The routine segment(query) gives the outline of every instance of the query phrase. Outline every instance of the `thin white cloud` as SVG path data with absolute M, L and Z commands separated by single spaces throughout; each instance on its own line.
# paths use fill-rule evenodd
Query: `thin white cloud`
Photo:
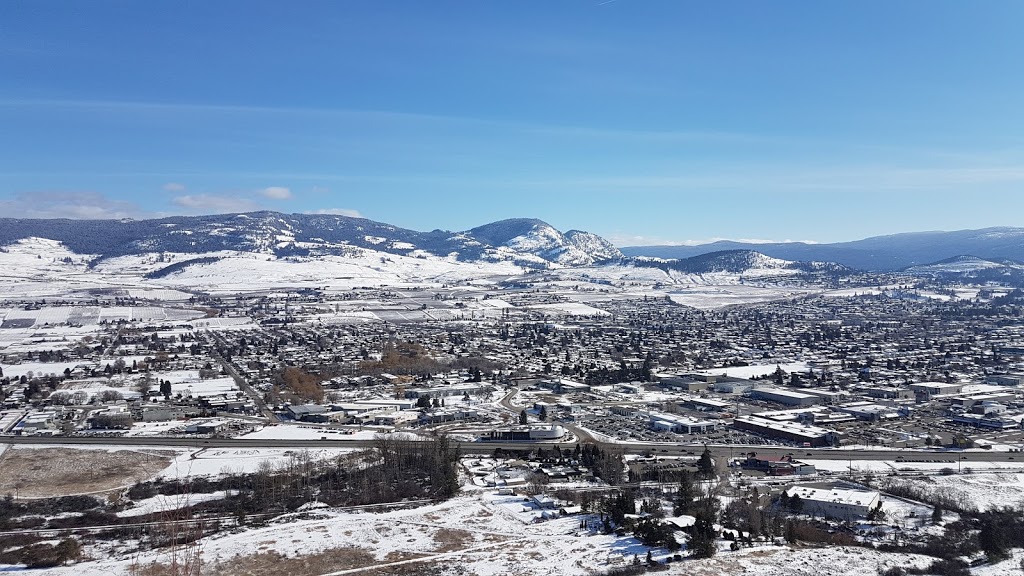
M 54 218 L 85 219 L 114 219 L 151 217 L 152 215 L 130 202 L 113 200 L 100 193 L 94 192 L 76 192 L 43 191 L 39 192 L 24 192 L 16 194 L 12 199 L 0 200 L 0 213 L 6 217 L 47 219 Z
M 292 193 L 288 187 L 273 186 L 262 189 L 261 193 L 264 197 L 275 200 L 287 200 L 292 198 Z
M 307 214 L 324 215 L 338 215 L 359 218 L 365 217 L 357 210 L 340 208 L 327 208 L 325 209 L 320 209 L 306 212 Z
M 178 193 L 186 191 L 186 186 L 183 184 L 175 182 L 168 182 L 162 186 L 163 191 Z
M 162 113 L 193 112 L 212 112 L 220 114 L 285 115 L 300 117 L 345 118 L 357 119 L 374 118 L 396 121 L 487 127 L 541 134 L 585 138 L 620 138 L 636 140 L 675 141 L 708 141 L 780 142 L 784 139 L 777 136 L 725 131 L 683 130 L 641 130 L 566 125 L 491 119 L 479 117 L 368 109 L 304 107 L 283 107 L 252 105 L 101 100 L 17 99 L 0 99 L 0 107 L 27 107 L 72 108 Z
M 171 202 L 189 213 L 196 214 L 209 214 L 230 213 L 249 212 L 261 210 L 262 206 L 254 200 L 238 196 L 226 195 L 197 194 L 199 195 L 186 195 L 175 197 Z

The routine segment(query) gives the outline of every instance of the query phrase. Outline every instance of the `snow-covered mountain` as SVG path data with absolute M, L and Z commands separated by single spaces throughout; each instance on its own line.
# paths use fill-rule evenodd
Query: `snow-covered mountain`
M 693 246 L 660 246 L 626 247 L 621 250 L 628 256 L 640 256 L 670 259 L 684 259 L 703 254 L 728 250 L 754 250 L 773 257 L 797 261 L 819 261 L 836 262 L 855 269 L 878 271 L 898 271 L 910 266 L 924 265 L 964 254 L 972 254 L 985 259 L 1003 259 L 1024 260 L 1024 228 L 1006 227 L 995 227 L 975 230 L 916 232 L 872 237 L 856 241 L 826 244 L 800 242 L 754 243 L 735 241 L 723 241 Z
M 591 233 L 575 230 L 563 234 L 545 222 L 535 219 L 508 219 L 477 227 L 466 233 L 484 244 L 494 247 L 499 252 L 503 249 L 511 250 L 513 253 L 533 255 L 546 261 L 568 266 L 589 265 L 622 257 L 621 252 L 605 239 Z
M 969 280 L 977 282 L 991 282 L 1012 283 L 1019 286 L 1024 280 L 1024 263 L 1006 259 L 991 259 L 968 255 L 960 255 L 929 264 L 909 267 L 903 272 L 917 276 L 930 276 L 936 278 L 948 280 Z
M 571 250 L 593 258 L 595 262 L 610 261 L 623 258 L 622 252 L 610 242 L 602 237 L 592 233 L 578 230 L 570 230 L 563 235 L 569 244 Z
M 167 218 L 150 220 L 50 220 L 0 219 L 0 246 L 9 245 L 27 238 L 39 238 L 60 242 L 74 253 L 95 255 L 98 261 L 116 257 L 155 253 L 206 254 L 230 251 L 281 256 L 351 256 L 357 248 L 407 257 L 441 257 L 462 262 L 507 262 L 534 268 L 586 265 L 621 257 L 621 253 L 603 238 L 586 232 L 573 231 L 566 236 L 541 220 L 523 219 L 505 220 L 463 232 L 442 231 L 420 232 L 366 219 L 335 215 L 284 214 L 272 212 Z
M 691 274 L 709 274 L 722 273 L 749 276 L 791 275 L 805 273 L 828 273 L 841 274 L 851 270 L 839 264 L 824 262 L 800 262 L 774 258 L 752 250 L 729 250 L 709 253 L 683 259 L 632 258 L 636 266 L 658 268 Z

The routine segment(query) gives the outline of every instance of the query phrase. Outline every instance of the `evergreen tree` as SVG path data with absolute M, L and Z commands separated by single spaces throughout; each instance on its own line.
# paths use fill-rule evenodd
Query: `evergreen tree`
M 520 425 L 524 425 L 528 424 L 528 416 L 525 410 L 522 410 L 519 415 L 519 423 Z
M 788 500 L 788 506 L 790 510 L 794 513 L 798 513 L 802 512 L 804 505 L 803 499 L 797 494 L 795 494 Z
M 677 516 L 684 515 L 691 515 L 695 498 L 697 494 L 692 476 L 688 470 L 683 470 L 675 498 L 673 504 L 673 514 Z
M 694 558 L 709 558 L 715 555 L 717 547 L 716 541 L 717 535 L 713 525 L 713 519 L 706 510 L 700 510 L 697 514 L 695 523 L 692 529 L 691 533 L 689 546 L 692 552 Z
M 709 449 L 706 446 L 697 464 L 700 476 L 703 478 L 711 478 L 714 474 L 714 465 L 711 454 Z

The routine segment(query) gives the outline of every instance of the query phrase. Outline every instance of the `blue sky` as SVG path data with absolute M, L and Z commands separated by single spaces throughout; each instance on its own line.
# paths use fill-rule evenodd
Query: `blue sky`
M 621 245 L 697 241 L 719 238 L 836 241 L 902 231 L 1024 225 L 1024 59 L 1024 3 L 1017 1 L 684 2 L 648 0 L 536 2 L 258 2 L 66 2 L 14 0 L 0 3 L 0 217 L 140 217 L 272 209 L 288 212 L 338 211 L 417 229 L 465 229 L 504 217 L 540 217 L 561 229 L 580 228 L 604 235 Z

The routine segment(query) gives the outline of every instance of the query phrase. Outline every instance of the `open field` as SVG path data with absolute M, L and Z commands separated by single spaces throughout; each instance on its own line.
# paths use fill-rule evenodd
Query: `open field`
M 19 498 L 41 498 L 82 494 L 94 494 L 117 489 L 151 477 L 167 467 L 174 453 L 167 451 L 148 451 L 120 450 L 114 451 L 59 448 L 20 448 L 7 450 L 0 454 L 0 494 L 12 493 Z

